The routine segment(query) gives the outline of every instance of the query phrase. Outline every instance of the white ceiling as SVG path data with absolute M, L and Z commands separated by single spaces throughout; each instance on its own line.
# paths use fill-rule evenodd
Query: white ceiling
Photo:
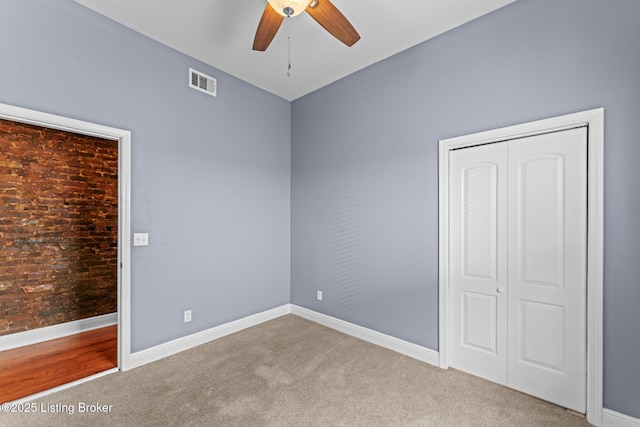
M 361 40 L 352 47 L 347 47 L 334 38 L 305 13 L 290 19 L 292 76 L 287 77 L 287 22 L 285 21 L 266 52 L 256 52 L 252 50 L 253 39 L 267 0 L 73 0 L 147 36 L 223 71 L 288 100 L 293 100 L 365 67 L 514 1 L 510 0 L 331 0 L 361 35 Z

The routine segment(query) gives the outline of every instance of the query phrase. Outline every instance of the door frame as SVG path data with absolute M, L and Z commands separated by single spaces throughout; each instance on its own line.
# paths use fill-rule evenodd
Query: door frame
M 586 415 L 589 422 L 596 425 L 602 425 L 603 395 L 603 221 L 604 203 L 603 199 L 604 135 L 604 108 L 600 108 L 546 119 L 457 137 L 439 140 L 439 366 L 446 370 L 450 365 L 450 349 L 451 333 L 449 277 L 449 154 L 451 150 L 478 145 L 492 143 L 585 126 L 587 127 L 588 153 L 588 163 L 587 270 L 587 388 Z
M 130 242 L 130 206 L 131 144 L 131 132 L 125 130 L 38 111 L 0 103 L 0 119 L 4 119 L 49 128 L 118 141 L 118 262 L 119 266 L 117 284 L 118 301 L 117 305 L 118 313 L 118 368 L 123 371 L 130 368 L 131 347 L 130 342 Z

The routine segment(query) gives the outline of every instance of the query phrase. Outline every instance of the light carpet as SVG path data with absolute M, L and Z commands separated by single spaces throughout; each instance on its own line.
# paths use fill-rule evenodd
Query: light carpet
M 551 404 L 453 369 L 444 370 L 349 336 L 293 315 L 287 315 L 153 363 L 125 372 L 114 373 L 47 396 L 33 402 L 36 412 L 16 414 L 0 413 L 0 425 L 9 426 L 358 426 L 589 426 L 584 418 Z M 99 408 L 108 411 L 101 413 L 80 412 Z

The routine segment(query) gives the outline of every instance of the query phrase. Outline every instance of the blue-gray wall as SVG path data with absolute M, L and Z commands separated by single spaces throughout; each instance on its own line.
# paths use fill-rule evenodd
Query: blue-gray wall
M 640 251 L 640 190 L 640 24 L 640 2 L 633 0 L 522 0 L 361 71 L 292 103 L 292 303 L 359 324 L 437 350 L 438 340 L 438 221 L 437 144 L 441 139 L 604 106 L 605 110 L 605 332 L 604 403 L 607 408 L 640 418 L 640 309 L 640 281 L 635 273 Z M 324 302 L 315 301 L 315 290 L 324 290 Z
M 136 351 L 290 302 L 290 219 L 290 103 L 247 84 L 140 35 L 69 0 L 1 0 L 0 13 L 0 102 L 116 127 L 132 131 L 132 232 L 150 232 L 150 246 L 132 248 L 132 351 Z M 187 87 L 189 66 L 219 79 L 217 99 Z M 193 322 L 185 324 L 182 318 L 184 309 L 193 309 Z

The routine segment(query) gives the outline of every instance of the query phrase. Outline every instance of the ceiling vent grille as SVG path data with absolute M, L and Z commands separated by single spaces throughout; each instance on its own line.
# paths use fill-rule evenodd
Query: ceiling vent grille
M 189 85 L 190 87 L 208 94 L 212 96 L 217 96 L 217 83 L 216 79 L 193 69 L 189 67 Z

